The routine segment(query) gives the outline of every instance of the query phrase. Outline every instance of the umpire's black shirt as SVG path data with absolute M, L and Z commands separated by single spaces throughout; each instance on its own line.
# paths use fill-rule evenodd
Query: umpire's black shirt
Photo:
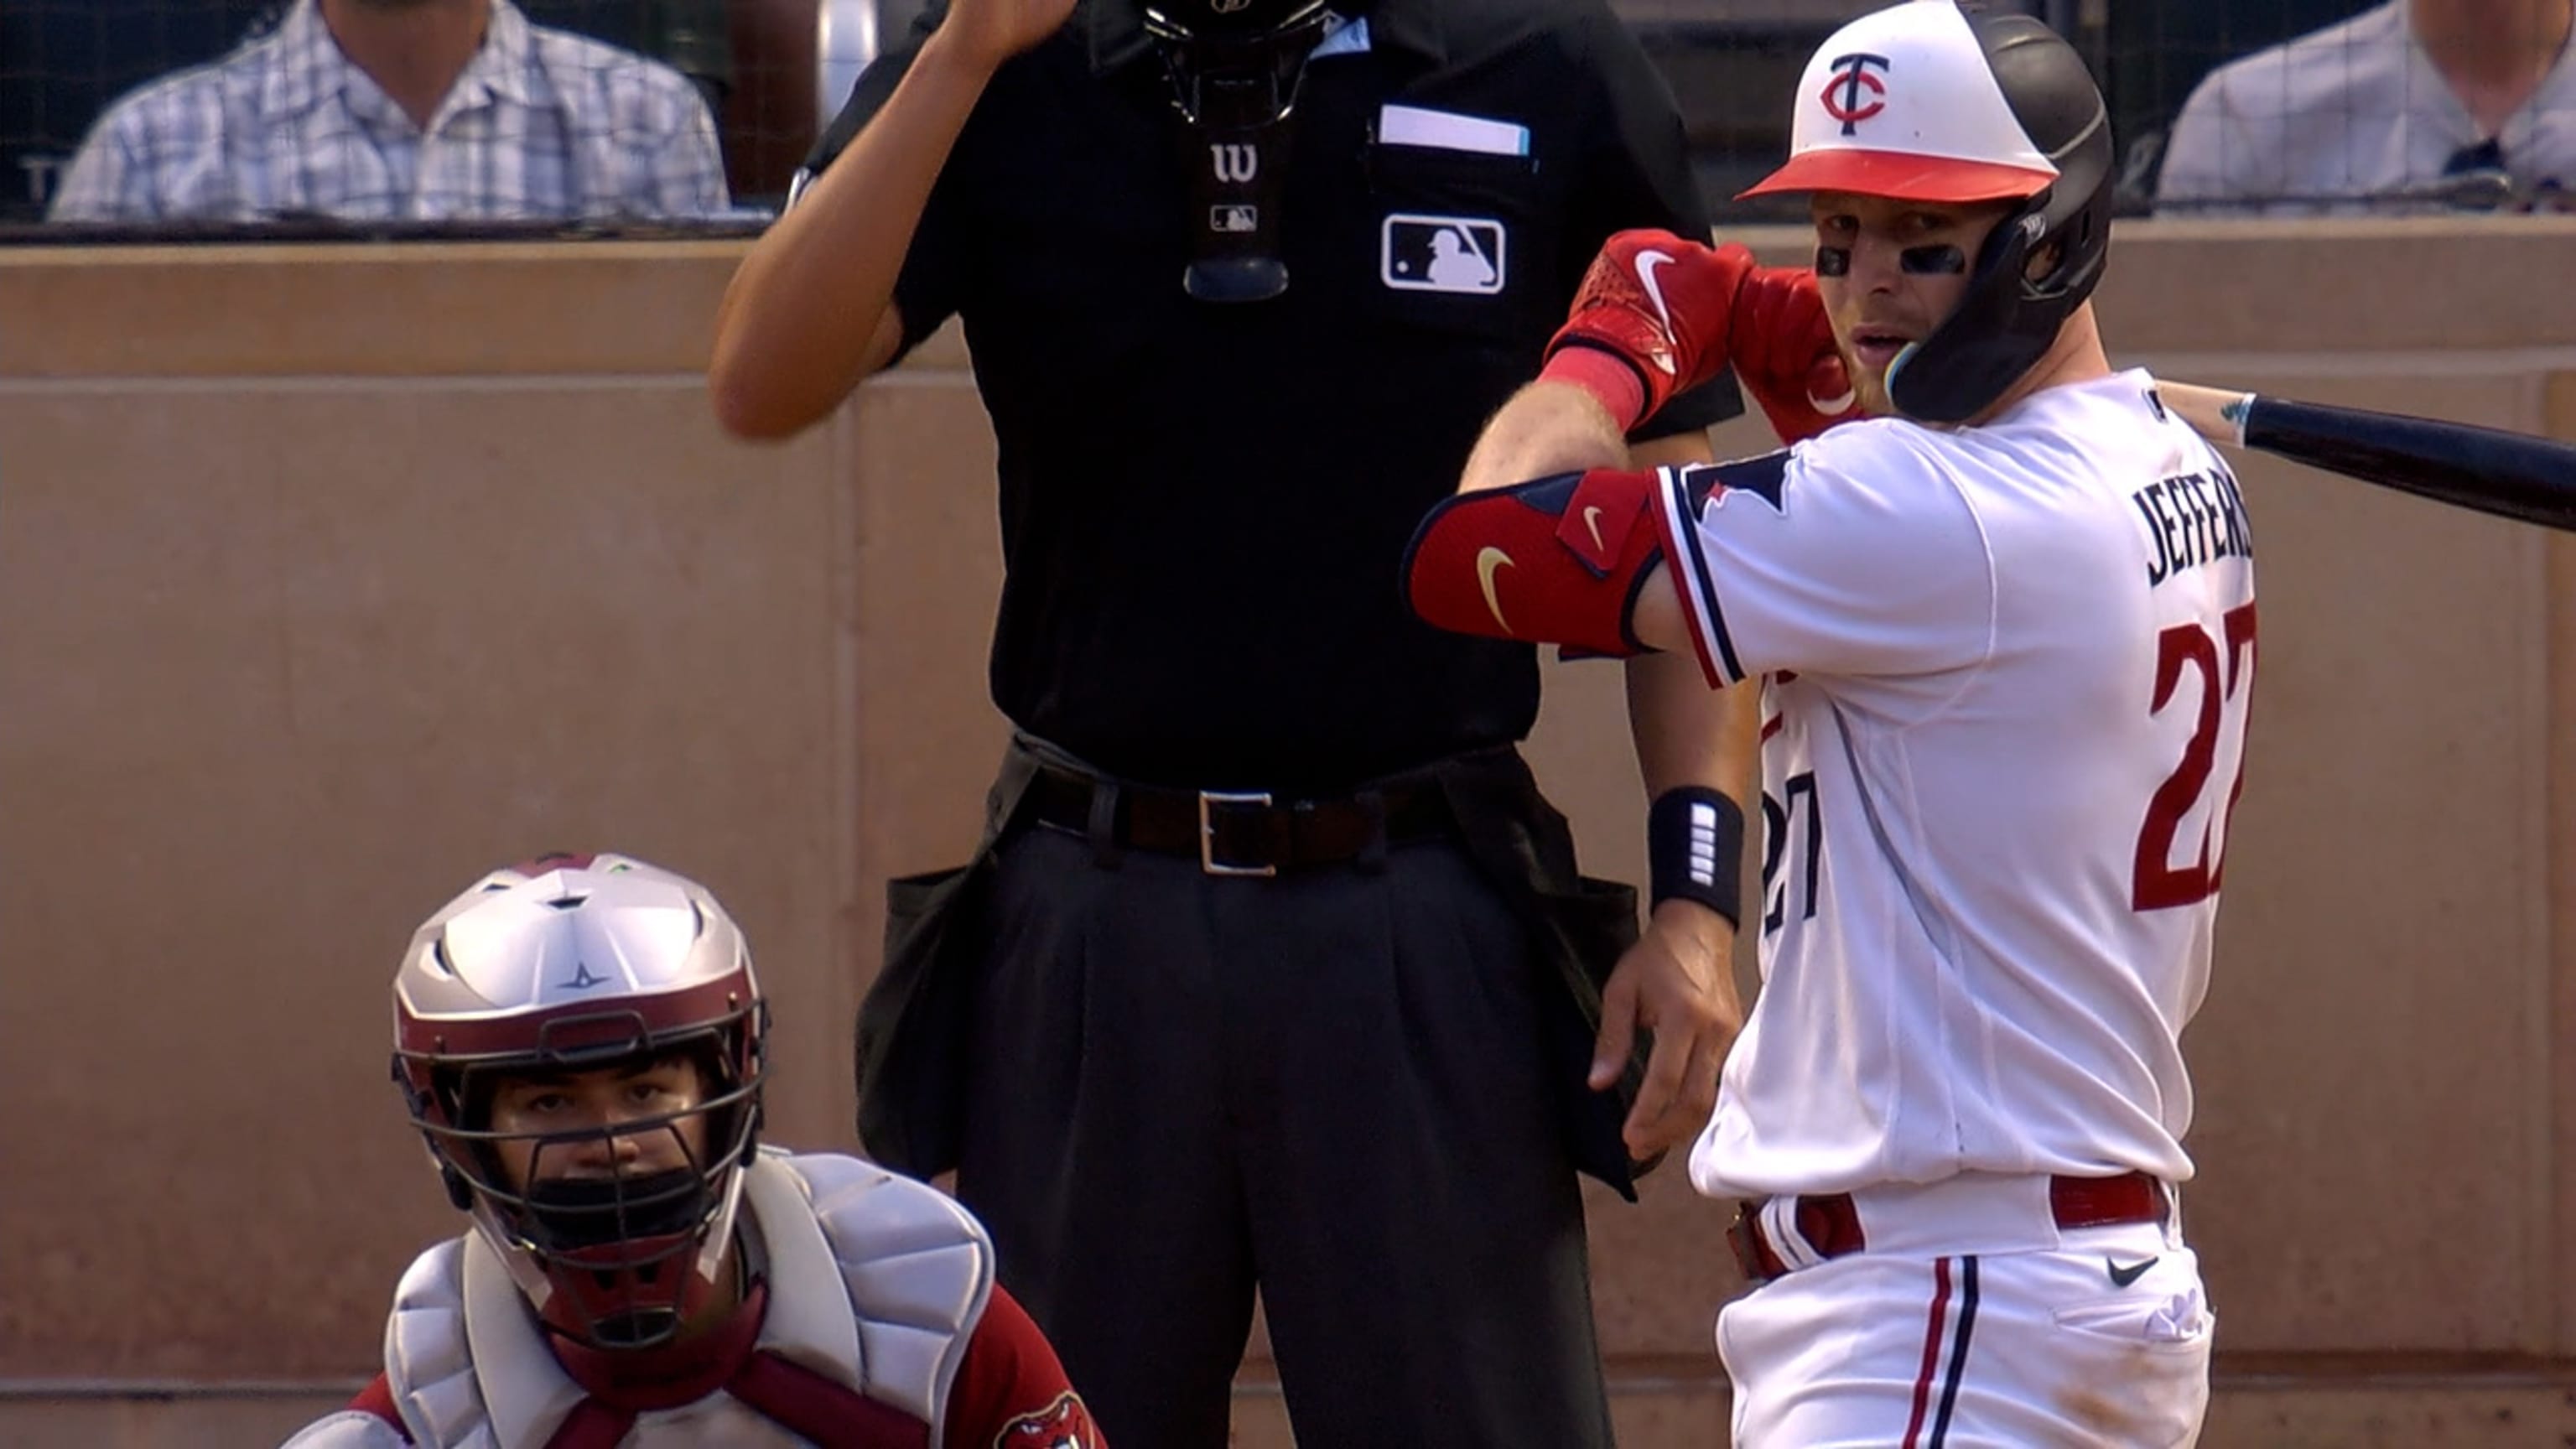
M 1271 302 L 1212 305 L 1184 295 L 1190 202 L 1168 84 L 1133 0 L 1087 0 L 1061 32 L 997 73 L 951 154 L 913 244 L 896 293 L 908 347 L 959 314 L 999 444 L 1000 513 L 1007 573 L 990 668 L 995 701 L 1016 724 L 1117 775 L 1167 785 L 1319 792 L 1527 733 L 1540 698 L 1534 648 L 1437 633 L 1411 616 L 1398 587 L 1402 551 L 1424 511 L 1451 490 L 1483 421 L 1531 377 L 1599 243 L 1623 227 L 1660 227 L 1698 238 L 1709 232 L 1668 88 L 1602 0 L 1355 0 L 1341 9 L 1366 21 L 1308 61 L 1278 236 L 1291 287 Z M 1390 103 L 1527 127 L 1527 155 L 1380 142 L 1381 107 Z M 919 32 L 871 66 L 816 153 L 818 165 L 874 114 L 920 46 Z M 1642 435 L 1698 430 L 1741 410 L 1731 379 L 1669 405 Z

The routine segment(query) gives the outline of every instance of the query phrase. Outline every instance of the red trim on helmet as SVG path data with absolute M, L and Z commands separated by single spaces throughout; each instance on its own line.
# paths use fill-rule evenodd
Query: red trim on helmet
M 410 1056 L 439 1058 L 449 1065 L 466 1065 L 476 1058 L 536 1056 L 542 1052 L 586 1052 L 628 1041 L 644 1047 L 643 1032 L 657 1041 L 682 1033 L 711 1028 L 755 1007 L 754 993 L 747 971 L 738 970 L 676 991 L 610 996 L 595 1002 L 574 1000 L 538 1012 L 514 1011 L 483 1016 L 432 1016 L 415 1014 L 405 1002 L 398 1006 L 398 1050 Z
M 545 853 L 513 864 L 505 869 L 523 877 L 534 879 L 556 871 L 591 869 L 598 856 L 592 852 L 558 852 Z
M 1757 184 L 1737 194 L 1737 199 L 1784 192 L 1833 191 L 1938 203 L 1966 203 L 2031 197 L 2053 183 L 2057 175 L 2020 166 L 1956 158 L 1853 148 L 1824 148 L 1802 152 Z

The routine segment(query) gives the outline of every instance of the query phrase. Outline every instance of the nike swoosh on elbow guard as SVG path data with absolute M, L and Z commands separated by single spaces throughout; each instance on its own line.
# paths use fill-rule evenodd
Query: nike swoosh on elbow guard
M 1501 548 L 1488 545 L 1480 550 L 1476 558 L 1476 566 L 1483 597 L 1497 625 L 1508 636 L 1511 630 L 1499 602 L 1496 586 L 1496 575 L 1499 569 L 1514 566 L 1513 561 Z

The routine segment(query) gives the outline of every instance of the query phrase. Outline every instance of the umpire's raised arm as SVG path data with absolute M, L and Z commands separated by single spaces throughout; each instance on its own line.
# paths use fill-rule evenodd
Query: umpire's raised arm
M 866 376 L 890 362 L 945 317 L 935 280 L 905 264 L 944 163 L 996 69 L 1062 27 L 1075 0 L 958 0 L 924 37 L 882 59 L 863 77 L 846 112 L 827 134 L 805 185 L 745 258 L 719 306 L 708 382 L 718 419 L 729 433 L 748 439 L 785 439 L 826 418 Z M 836 158 L 827 152 L 861 123 Z M 898 281 L 907 294 L 898 308 Z

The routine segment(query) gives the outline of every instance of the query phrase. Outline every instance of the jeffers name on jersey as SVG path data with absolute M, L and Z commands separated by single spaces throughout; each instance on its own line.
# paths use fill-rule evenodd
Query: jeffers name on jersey
M 2164 478 L 2133 493 L 2130 499 L 2145 523 L 2150 549 L 2146 580 L 2151 588 L 2186 570 L 2226 557 L 2252 558 L 2251 533 L 2238 483 L 2222 465 L 2205 473 L 2195 471 Z

